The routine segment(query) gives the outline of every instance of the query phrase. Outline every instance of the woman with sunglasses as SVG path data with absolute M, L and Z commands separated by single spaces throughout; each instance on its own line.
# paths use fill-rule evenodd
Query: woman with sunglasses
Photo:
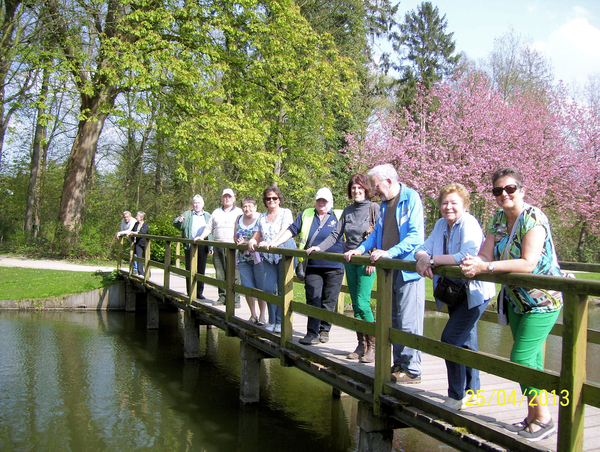
M 483 273 L 506 272 L 561 276 L 548 219 L 540 209 L 524 202 L 523 176 L 519 170 L 511 168 L 501 168 L 492 175 L 492 192 L 500 209 L 494 215 L 489 225 L 487 237 L 477 257 L 468 256 L 463 259 L 461 268 L 465 276 L 470 277 Z M 508 320 L 514 340 L 510 360 L 514 362 L 543 371 L 544 359 L 544 343 L 558 316 L 562 305 L 562 296 L 559 292 L 536 291 L 521 287 L 503 285 L 497 300 L 500 306 L 507 306 Z M 539 441 L 551 435 L 556 429 L 545 400 L 539 400 L 542 396 L 539 389 L 521 385 L 523 393 L 528 399 L 528 412 L 526 418 L 505 428 L 531 441 Z
M 271 186 L 263 191 L 263 201 L 268 211 L 261 214 L 257 220 L 252 238 L 248 242 L 249 251 L 254 252 L 256 246 L 263 246 L 288 227 L 293 221 L 293 216 L 290 209 L 282 208 L 283 198 L 282 194 L 277 186 Z M 282 267 L 281 254 L 261 253 L 263 274 L 258 288 L 272 294 L 282 294 Z M 268 303 L 269 324 L 265 329 L 277 333 L 281 332 L 281 307 Z M 282 247 L 296 248 L 294 240 L 290 238 Z M 263 318 L 258 321 L 264 323 Z

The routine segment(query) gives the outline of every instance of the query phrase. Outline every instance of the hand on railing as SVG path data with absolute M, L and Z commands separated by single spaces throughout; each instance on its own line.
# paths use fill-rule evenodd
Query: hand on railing
M 312 246 L 306 250 L 307 255 L 309 255 L 314 251 L 318 252 L 321 251 L 320 247 L 316 246 Z

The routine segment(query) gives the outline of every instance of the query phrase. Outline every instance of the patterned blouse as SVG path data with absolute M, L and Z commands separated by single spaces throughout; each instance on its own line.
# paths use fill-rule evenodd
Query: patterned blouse
M 243 221 L 244 216 L 242 215 L 239 219 L 236 225 L 236 239 L 242 237 L 247 241 L 252 237 L 258 218 L 253 221 L 250 225 L 245 225 Z M 254 262 L 253 253 L 247 250 L 243 251 L 239 251 L 237 254 L 237 263 L 248 262 Z
M 537 265 L 531 274 L 558 276 L 562 276 L 552 238 L 549 220 L 539 208 L 526 204 L 514 227 L 515 232 L 510 242 L 511 233 L 507 226 L 508 219 L 506 213 L 502 210 L 497 210 L 489 224 L 488 232 L 495 235 L 494 260 L 519 259 L 522 255 L 522 246 L 523 238 L 528 231 L 537 226 L 542 226 L 546 232 L 543 249 Z M 528 313 L 551 312 L 562 308 L 562 296 L 560 292 L 511 286 L 504 286 L 505 294 L 516 313 Z
M 268 212 L 262 213 L 258 219 L 253 232 L 260 232 L 262 236 L 262 240 L 267 242 L 273 239 L 282 229 L 282 224 L 291 225 L 294 220 L 291 210 L 286 208 L 280 208 L 274 221 L 270 222 L 267 221 Z M 272 264 L 276 264 L 281 260 L 281 255 L 268 253 L 261 253 L 263 259 Z

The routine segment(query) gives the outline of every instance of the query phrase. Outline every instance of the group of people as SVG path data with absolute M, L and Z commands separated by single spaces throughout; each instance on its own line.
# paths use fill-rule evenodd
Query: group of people
M 130 211 L 123 211 L 123 219 L 121 220 L 120 231 L 116 233 L 116 238 L 118 239 L 122 236 L 126 236 L 131 239 L 134 245 L 134 255 L 137 257 L 143 257 L 146 244 L 146 239 L 143 237 L 138 237 L 138 234 L 148 234 L 148 225 L 145 221 L 146 215 L 143 211 L 138 211 L 134 221 Z M 143 263 L 134 261 L 133 266 L 133 274 L 136 275 L 144 276 L 144 267 Z
M 315 195 L 315 206 L 303 211 L 294 219 L 290 210 L 283 207 L 284 198 L 277 185 L 265 188 L 262 199 L 266 212 L 258 214 L 256 200 L 250 197 L 242 199 L 242 209 L 235 206 L 235 195 L 229 187 L 222 191 L 221 206 L 210 214 L 203 211 L 204 201 L 200 195 L 194 196 L 191 210 L 179 215 L 173 222 L 185 238 L 200 241 L 204 239 L 248 245 L 247 250 L 237 252 L 236 282 L 272 294 L 282 294 L 282 256 L 268 251 L 273 247 L 296 248 L 296 236 L 300 248 L 306 250 L 307 259 L 303 262 L 307 305 L 334 311 L 345 272 L 355 317 L 370 322 L 375 321 L 370 305 L 376 267 L 352 264 L 352 256 L 369 256 L 372 264 L 383 258 L 416 261 L 416 271 L 393 270 L 392 327 L 403 331 L 422 336 L 425 307 L 425 277 L 433 278 L 434 289 L 440 278 L 431 271 L 437 266 L 458 265 L 466 279 L 484 273 L 516 272 L 561 276 L 548 219 L 540 209 L 526 203 L 523 174 L 515 168 L 501 168 L 493 174 L 491 191 L 499 208 L 493 217 L 485 234 L 476 218 L 469 213 L 470 197 L 466 187 L 456 182 L 442 187 L 437 200 L 441 215 L 429 237 L 425 240 L 423 204 L 418 193 L 401 182 L 393 165 L 385 164 L 374 167 L 366 175 L 354 174 L 347 184 L 347 196 L 353 202 L 342 211 L 333 209 L 333 195 L 328 188 L 320 188 Z M 543 370 L 545 341 L 562 307 L 562 294 L 504 285 L 498 296 L 499 307 L 506 313 L 514 340 L 510 361 Z M 441 337 L 442 342 L 474 351 L 478 351 L 477 322 L 495 294 L 494 283 L 460 279 L 466 288 L 458 303 L 448 306 L 449 318 Z M 522 385 L 523 394 L 529 399 L 527 418 L 505 428 L 531 441 L 539 441 L 556 431 L 546 402 L 539 400 L 543 391 Z M 480 390 L 479 370 L 446 360 L 448 384 L 447 408 L 464 409 L 470 393 Z M 392 380 L 403 385 L 421 382 L 422 364 L 420 351 L 400 344 L 393 344 Z M 246 296 L 251 312 L 250 321 L 275 333 L 281 332 L 281 307 Z M 198 245 L 197 272 L 204 274 L 207 257 L 212 252 L 217 278 L 224 279 L 226 264 L 226 249 Z M 309 316 L 306 335 L 298 341 L 306 346 L 328 342 L 332 324 Z M 346 357 L 368 363 L 374 361 L 376 344 L 374 337 L 357 332 L 357 348 Z M 316 251 L 344 254 L 346 264 L 309 258 Z M 126 234 L 143 233 L 144 215 L 138 211 L 139 227 Z M 191 267 L 191 245 L 185 244 L 186 268 Z M 220 288 L 216 305 L 225 303 L 225 290 Z M 204 299 L 203 284 L 199 282 L 197 298 Z M 371 201 L 371 196 L 380 196 L 381 205 Z M 439 310 L 444 301 L 436 299 Z

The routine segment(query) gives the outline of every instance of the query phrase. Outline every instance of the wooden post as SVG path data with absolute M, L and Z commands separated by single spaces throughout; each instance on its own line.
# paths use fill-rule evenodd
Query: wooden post
M 357 452 L 390 452 L 392 449 L 393 435 L 393 423 L 387 418 L 379 417 L 374 415 L 369 404 L 359 401 L 358 405 L 357 424 L 360 428 L 359 435 L 359 442 Z
M 164 267 L 163 290 L 164 293 L 166 293 L 170 287 L 170 276 L 171 258 L 172 242 L 167 240 L 165 244 Z
M 291 303 L 293 299 L 294 262 L 294 258 L 291 256 L 282 256 L 282 281 L 283 287 L 281 301 L 282 299 L 282 319 L 280 343 L 282 347 L 289 341 L 292 339 L 293 325 L 293 313 L 291 307 Z M 286 360 L 282 354 L 282 365 L 286 365 Z
M 179 256 L 180 256 L 180 254 L 181 242 L 176 242 L 176 255 L 175 266 L 178 268 L 180 268 L 180 262 L 181 260 Z
M 235 282 L 236 260 L 236 249 L 233 248 L 229 249 L 229 248 L 225 250 L 226 260 L 226 282 L 227 284 L 225 296 L 226 308 L 226 320 L 235 314 L 235 295 L 234 286 Z
M 131 277 L 133 270 L 134 260 L 135 248 L 133 242 L 130 243 L 130 247 L 129 254 L 130 252 L 129 269 L 129 276 Z
M 158 305 L 159 301 L 157 297 L 150 293 L 147 293 L 147 329 L 158 329 L 159 325 L 159 309 Z
M 200 337 L 199 328 L 196 324 L 196 322 L 190 310 L 184 310 L 183 314 L 184 320 L 184 357 L 190 359 L 195 358 L 199 358 L 200 354 Z
M 262 352 L 246 342 L 240 341 L 241 370 L 240 375 L 240 401 L 244 404 L 259 403 L 260 383 L 260 361 L 266 357 Z
M 190 271 L 190 281 L 189 296 L 188 300 L 189 304 L 196 300 L 197 296 L 197 282 L 196 278 L 197 272 L 198 245 L 194 244 L 191 245 L 190 254 L 191 252 L 191 263 L 189 271 Z
M 123 246 L 122 248 L 123 242 L 123 238 L 121 235 L 118 239 L 119 244 L 118 249 L 117 268 L 117 270 L 121 270 L 122 258 Z
M 560 398 L 558 432 L 558 450 L 578 452 L 583 450 L 584 417 L 583 384 L 586 380 L 586 358 L 588 314 L 588 300 L 587 296 L 564 293 L 563 322 L 562 359 L 560 381 Z
M 373 397 L 373 410 L 375 415 L 381 415 L 381 405 L 379 396 L 383 394 L 384 384 L 391 382 L 391 357 L 392 347 L 389 336 L 389 332 L 392 325 L 392 295 L 394 271 L 386 269 L 377 269 L 377 287 L 376 330 L 376 338 L 377 344 L 375 356 L 375 367 Z
M 150 261 L 150 256 L 151 240 L 147 238 L 146 241 L 146 246 L 144 249 L 144 256 L 142 256 L 144 261 L 143 266 L 144 264 L 144 284 L 148 281 L 150 273 L 149 263 Z

